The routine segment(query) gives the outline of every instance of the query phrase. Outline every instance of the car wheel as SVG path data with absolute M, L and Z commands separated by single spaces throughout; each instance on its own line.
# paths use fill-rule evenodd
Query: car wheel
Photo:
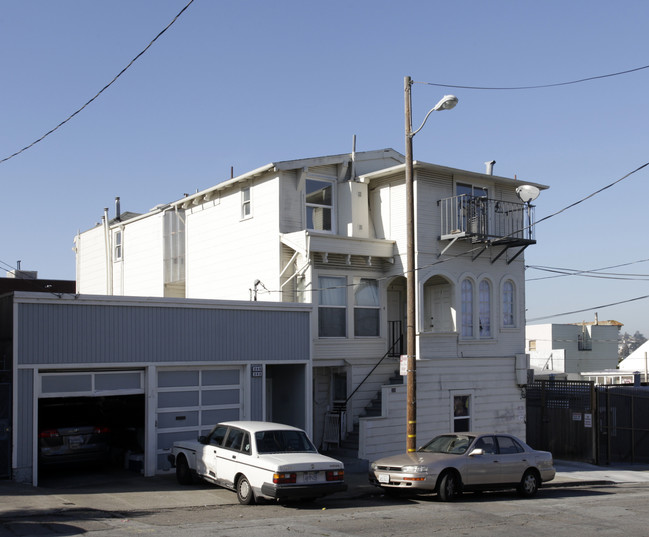
M 448 502 L 453 501 L 460 492 L 460 484 L 456 475 L 452 472 L 446 472 L 441 478 L 438 491 L 438 495 L 441 501 Z
M 241 476 L 237 482 L 236 493 L 237 491 L 237 497 L 239 502 L 244 505 L 249 505 L 254 504 L 254 496 L 252 488 L 249 482 L 245 476 Z
M 527 470 L 524 474 L 520 484 L 518 488 L 520 495 L 527 498 L 532 497 L 537 493 L 539 486 L 539 479 L 537 474 L 532 470 Z
M 176 475 L 178 483 L 185 485 L 191 485 L 194 481 L 193 474 L 184 455 L 180 454 L 176 461 Z

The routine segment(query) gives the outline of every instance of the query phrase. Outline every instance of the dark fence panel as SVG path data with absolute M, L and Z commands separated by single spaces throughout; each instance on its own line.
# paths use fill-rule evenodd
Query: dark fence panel
M 527 386 L 527 424 L 526 431 L 527 441 L 533 448 L 552 452 L 554 458 L 590 462 L 596 462 L 594 404 L 594 386 L 591 381 L 537 380 Z
M 598 422 L 599 429 L 598 442 L 600 464 L 623 463 L 649 463 L 649 388 L 640 386 L 636 387 L 628 386 L 597 386 L 597 393 L 599 417 Z

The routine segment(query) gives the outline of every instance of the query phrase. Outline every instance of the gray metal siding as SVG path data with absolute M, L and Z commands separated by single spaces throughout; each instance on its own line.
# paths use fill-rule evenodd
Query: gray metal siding
M 18 304 L 19 338 L 19 365 L 35 364 L 42 365 L 116 363 L 226 362 L 241 361 L 303 361 L 309 359 L 309 313 L 304 311 L 272 311 L 143 306 L 113 306 L 72 303 L 62 304 L 23 304 Z

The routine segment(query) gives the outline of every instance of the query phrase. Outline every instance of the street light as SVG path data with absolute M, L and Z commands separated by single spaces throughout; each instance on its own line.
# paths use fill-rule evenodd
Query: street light
M 415 261 L 414 257 L 415 245 L 414 202 L 413 167 L 413 154 L 412 139 L 424 126 L 432 112 L 452 109 L 458 102 L 458 98 L 452 95 L 444 96 L 427 114 L 420 127 L 412 132 L 411 89 L 412 79 L 407 75 L 404 79 L 405 105 L 405 144 L 406 162 L 405 170 L 407 217 L 407 267 L 406 272 L 407 294 L 406 298 L 407 306 L 407 314 L 406 318 L 407 332 L 407 452 L 416 452 L 416 419 L 417 414 L 416 401 L 416 358 L 415 325 L 416 315 L 415 292 Z

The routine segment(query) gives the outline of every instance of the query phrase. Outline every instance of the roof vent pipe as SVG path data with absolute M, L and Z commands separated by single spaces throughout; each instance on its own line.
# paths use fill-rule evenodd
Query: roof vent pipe
M 121 214 L 120 201 L 120 197 L 116 197 L 115 200 L 115 211 L 116 215 L 115 218 L 117 221 L 121 221 Z
M 493 160 L 485 162 L 486 168 L 486 174 L 489 175 L 493 175 L 493 167 L 496 162 L 495 160 Z

